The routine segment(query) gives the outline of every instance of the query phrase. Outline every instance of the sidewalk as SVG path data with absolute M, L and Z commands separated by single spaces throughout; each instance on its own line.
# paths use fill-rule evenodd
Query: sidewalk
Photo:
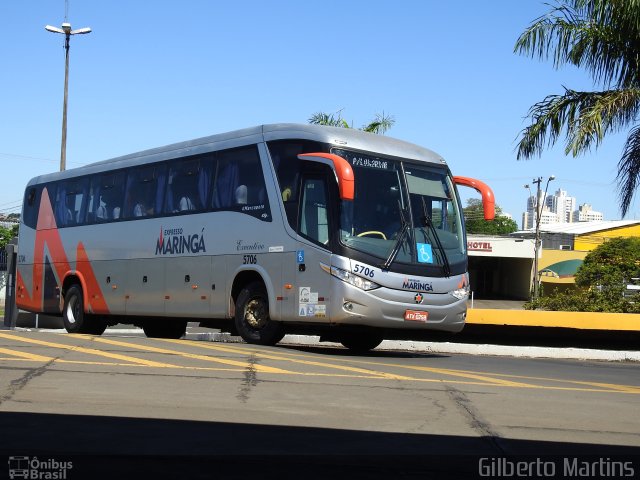
M 481 309 L 509 310 L 524 310 L 523 304 L 527 301 L 523 300 L 497 300 L 475 299 L 472 302 L 471 298 L 467 303 L 468 308 Z

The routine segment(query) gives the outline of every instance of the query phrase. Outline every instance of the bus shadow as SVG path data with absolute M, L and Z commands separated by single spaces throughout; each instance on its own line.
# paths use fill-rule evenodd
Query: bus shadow
M 277 347 L 279 348 L 327 356 L 338 356 L 376 358 L 449 358 L 451 355 L 441 354 L 405 351 L 373 350 L 366 352 L 355 352 L 343 347 L 337 346 L 319 345 L 321 346 L 308 345 L 278 344 Z
M 250 474 L 257 474 L 259 478 L 418 478 L 477 478 L 480 459 L 519 456 L 585 457 L 591 455 L 601 458 L 639 458 L 640 446 L 623 446 L 486 437 L 469 437 L 450 435 L 422 434 L 217 422 L 100 416 L 1 412 L 0 429 L 3 439 L 0 452 L 7 457 L 37 457 L 41 463 L 53 458 L 57 462 L 72 461 L 74 470 L 66 478 L 245 478 Z

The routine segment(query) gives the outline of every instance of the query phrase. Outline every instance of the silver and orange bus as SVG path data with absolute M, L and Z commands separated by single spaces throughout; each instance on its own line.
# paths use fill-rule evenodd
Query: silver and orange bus
M 19 309 L 62 316 L 69 333 L 101 334 L 109 324 L 128 323 L 141 326 L 149 337 L 179 338 L 185 334 L 187 322 L 196 319 L 203 325 L 234 332 L 250 343 L 277 344 L 285 333 L 314 333 L 358 351 L 374 348 L 385 338 L 419 338 L 430 332 L 459 332 L 464 326 L 469 288 L 465 231 L 456 182 L 481 191 L 487 219 L 493 216 L 493 192 L 481 181 L 452 175 L 444 160 L 431 150 L 388 137 L 349 129 L 275 123 L 170 145 L 31 179 L 26 188 L 19 235 L 16 296 Z

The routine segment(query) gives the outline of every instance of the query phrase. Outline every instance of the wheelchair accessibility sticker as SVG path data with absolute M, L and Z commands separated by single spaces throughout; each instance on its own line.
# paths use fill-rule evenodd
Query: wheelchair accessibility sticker
M 430 244 L 422 243 L 417 243 L 418 262 L 423 263 L 433 263 L 433 259 L 432 248 Z

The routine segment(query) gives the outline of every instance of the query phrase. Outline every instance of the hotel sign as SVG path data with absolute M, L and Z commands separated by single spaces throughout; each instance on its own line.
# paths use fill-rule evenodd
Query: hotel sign
M 467 241 L 467 249 L 470 253 L 472 251 L 481 252 L 493 252 L 493 247 L 492 242 L 485 242 L 471 241 Z
M 497 237 L 477 236 L 469 235 L 467 239 L 467 249 L 470 256 L 504 257 L 519 258 L 534 258 L 534 239 L 526 239 L 503 237 Z

